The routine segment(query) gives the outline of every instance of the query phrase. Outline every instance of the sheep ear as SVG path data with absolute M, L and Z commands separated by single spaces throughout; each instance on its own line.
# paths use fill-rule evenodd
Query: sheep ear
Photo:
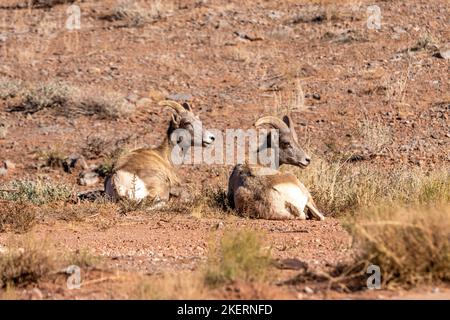
M 298 138 L 294 127 L 294 123 L 291 118 L 290 115 L 285 115 L 282 120 L 288 126 L 293 137 L 296 142 L 298 142 Z
M 190 112 L 192 112 L 192 107 L 188 102 L 184 102 L 182 105 L 184 109 Z
M 286 124 L 291 130 L 293 127 L 293 122 L 290 116 L 288 115 L 284 115 L 282 119 L 285 124 L 286 122 Z

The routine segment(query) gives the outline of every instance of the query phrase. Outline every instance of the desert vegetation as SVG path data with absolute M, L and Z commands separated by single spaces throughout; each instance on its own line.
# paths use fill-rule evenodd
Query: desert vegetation
M 113 119 L 121 117 L 126 117 L 132 113 L 135 106 L 126 100 L 125 97 L 116 92 L 111 92 L 107 94 L 98 95 L 93 88 L 80 88 L 72 86 L 63 82 L 52 82 L 36 85 L 28 85 L 1 77 L 0 82 L 0 98 L 6 99 L 9 112 L 21 112 L 27 114 L 32 114 L 44 110 L 48 110 L 57 115 L 63 115 L 69 117 L 80 115 L 94 116 L 106 119 Z

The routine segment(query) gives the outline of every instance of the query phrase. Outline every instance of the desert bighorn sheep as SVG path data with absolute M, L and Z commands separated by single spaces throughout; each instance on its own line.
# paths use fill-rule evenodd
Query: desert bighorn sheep
M 135 150 L 124 156 L 118 159 L 112 174 L 105 179 L 105 193 L 113 200 L 117 200 L 123 198 L 140 201 L 146 198 L 152 199 L 154 203 L 167 201 L 169 199 L 171 188 L 179 182 L 175 170 L 172 155 L 173 148 L 177 145 L 180 150 L 185 150 L 192 146 L 200 147 L 212 144 L 215 139 L 214 135 L 202 127 L 202 123 L 198 116 L 194 115 L 191 106 L 187 103 L 180 104 L 173 101 L 162 101 L 158 105 L 169 107 L 173 113 L 167 130 L 167 134 L 161 145 L 155 148 L 143 148 Z M 178 129 L 182 129 L 187 134 L 176 136 Z
M 317 208 L 310 194 L 304 185 L 292 173 L 283 173 L 277 170 L 259 165 L 238 164 L 234 168 L 229 179 L 228 190 L 228 198 L 230 205 L 242 214 L 257 218 L 272 219 L 314 218 L 324 221 L 324 217 Z M 279 130 L 278 139 L 279 150 L 272 150 L 279 153 L 279 164 L 289 164 L 304 168 L 310 164 L 310 158 L 299 145 L 296 133 L 290 116 L 284 116 L 282 120 L 273 116 L 265 116 L 256 121 L 255 127 L 267 124 Z M 267 141 L 266 148 L 270 148 L 270 133 L 266 137 Z M 305 207 L 309 209 L 310 215 L 306 216 Z

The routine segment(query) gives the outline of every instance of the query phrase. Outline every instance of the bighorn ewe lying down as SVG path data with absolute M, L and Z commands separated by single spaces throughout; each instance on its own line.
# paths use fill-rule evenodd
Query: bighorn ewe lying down
M 228 192 L 229 203 L 240 213 L 256 218 L 271 219 L 302 219 L 313 218 L 324 221 L 324 217 L 317 208 L 310 194 L 306 188 L 293 174 L 281 172 L 275 169 L 258 165 L 238 164 L 233 170 L 229 179 Z M 286 116 L 281 119 L 271 116 L 261 118 L 255 123 L 256 127 L 267 124 L 278 130 L 279 164 L 289 164 L 304 168 L 310 164 L 310 158 L 300 146 L 290 117 Z M 266 136 L 267 142 L 266 147 L 271 148 L 270 141 L 271 137 L 270 133 Z M 305 208 L 309 210 L 309 216 L 305 213 Z M 261 147 L 257 152 L 262 152 Z
M 140 201 L 146 198 L 152 199 L 154 203 L 166 201 L 169 199 L 171 188 L 179 181 L 175 172 L 172 155 L 173 148 L 177 145 L 181 150 L 185 150 L 192 146 L 202 147 L 211 144 L 215 139 L 214 135 L 203 129 L 202 124 L 198 116 L 194 115 L 191 106 L 187 103 L 181 105 L 173 101 L 163 101 L 158 104 L 171 108 L 169 109 L 173 112 L 165 138 L 161 145 L 155 148 L 143 148 L 135 150 L 120 158 L 117 162 L 112 173 L 105 181 L 105 193 L 113 200 L 124 198 L 132 200 Z M 181 131 L 188 134 L 172 135 L 174 133 L 178 133 Z

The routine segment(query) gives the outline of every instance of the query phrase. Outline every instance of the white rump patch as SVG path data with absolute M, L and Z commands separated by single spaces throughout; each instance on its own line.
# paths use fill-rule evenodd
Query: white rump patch
M 112 177 L 112 184 L 116 194 L 118 198 L 127 198 L 131 200 L 140 201 L 147 197 L 149 194 L 144 182 L 137 176 L 126 171 L 118 170 Z
M 284 202 L 288 202 L 298 209 L 301 214 L 304 210 L 308 200 L 308 196 L 296 185 L 291 183 L 282 183 L 272 186 L 279 193 L 279 197 L 278 201 L 282 201 L 284 207 Z

